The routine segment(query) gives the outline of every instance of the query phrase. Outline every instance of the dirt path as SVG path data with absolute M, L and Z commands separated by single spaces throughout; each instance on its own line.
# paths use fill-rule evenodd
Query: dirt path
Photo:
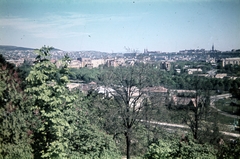
M 232 118 L 236 118 L 236 119 L 240 118 L 240 116 L 236 115 L 233 115 L 223 111 L 217 108 L 216 108 L 214 104 L 211 104 L 211 107 L 218 111 L 219 113 L 225 116 L 227 116 Z
M 186 125 L 178 124 L 174 124 L 162 122 L 152 121 L 148 121 L 149 123 L 163 126 L 172 127 L 171 129 L 178 128 L 183 128 L 188 129 L 190 128 Z M 218 131 L 221 133 L 228 136 L 236 137 L 240 137 L 240 134 L 234 133 L 223 131 Z M 147 122 L 143 120 L 142 120 L 142 122 Z

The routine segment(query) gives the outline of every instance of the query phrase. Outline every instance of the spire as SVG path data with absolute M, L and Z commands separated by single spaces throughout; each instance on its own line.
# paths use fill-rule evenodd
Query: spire
M 212 52 L 214 52 L 214 43 L 212 46 Z

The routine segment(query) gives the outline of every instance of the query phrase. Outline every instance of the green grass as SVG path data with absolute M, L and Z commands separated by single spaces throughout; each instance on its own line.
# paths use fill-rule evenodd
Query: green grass
M 217 118 L 215 119 L 217 119 L 219 123 L 228 125 L 232 125 L 234 122 L 234 118 L 229 117 L 221 114 L 218 114 Z
M 236 106 L 232 106 L 231 104 L 232 100 L 230 99 L 223 99 L 221 100 L 220 100 L 216 102 L 215 103 L 215 107 L 221 110 L 230 114 L 239 115 L 240 115 L 239 113 L 240 111 L 240 107 Z
M 240 115 L 239 112 L 240 114 L 240 107 L 230 105 L 232 104 L 230 103 L 232 103 L 234 99 L 222 99 L 220 100 L 215 102 L 215 107 L 219 109 L 224 112 L 235 115 Z M 217 120 L 222 124 L 233 125 L 235 120 L 239 120 L 236 118 L 235 119 L 221 114 L 219 113 L 217 117 Z M 239 103 L 240 101 L 236 101 L 235 99 L 235 102 Z

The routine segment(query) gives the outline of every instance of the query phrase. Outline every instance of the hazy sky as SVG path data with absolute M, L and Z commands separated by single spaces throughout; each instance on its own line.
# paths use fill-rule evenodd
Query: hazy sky
M 92 50 L 110 52 L 126 52 L 126 48 L 137 49 L 142 53 L 144 48 L 151 50 L 167 52 L 176 51 L 187 49 L 202 49 L 210 50 L 213 42 L 217 50 L 223 50 L 240 49 L 240 0 L 0 0 L 0 45 L 11 45 L 35 48 L 39 48 L 44 45 L 51 46 L 67 51 Z

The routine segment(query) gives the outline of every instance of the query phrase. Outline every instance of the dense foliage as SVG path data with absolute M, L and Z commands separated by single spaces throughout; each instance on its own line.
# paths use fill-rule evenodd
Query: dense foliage
M 32 154 L 31 141 L 31 135 L 29 132 L 29 123 L 31 119 L 31 113 L 27 107 L 29 103 L 26 95 L 22 90 L 20 86 L 21 85 L 21 81 L 17 73 L 13 68 L 13 65 L 9 64 L 3 59 L 0 64 L 0 158 L 8 159 L 15 158 L 33 158 Z
M 69 140 L 66 136 L 71 133 L 75 130 L 74 129 L 73 125 L 70 125 L 66 116 L 70 114 L 65 114 L 72 106 L 73 101 L 75 97 L 68 94 L 68 91 L 66 87 L 67 81 L 67 77 L 66 60 L 63 61 L 63 65 L 59 70 L 55 64 L 50 62 L 48 58 L 49 52 L 51 48 L 44 47 L 38 51 L 38 55 L 36 59 L 35 64 L 32 68 L 29 75 L 26 79 L 28 84 L 26 91 L 31 98 L 33 104 L 31 109 L 34 111 L 40 122 L 34 131 L 34 149 L 35 155 L 44 158 L 67 158 L 66 150 L 68 147 Z
M 44 47 L 36 51 L 37 56 L 33 64 L 26 61 L 18 68 L 7 62 L 0 54 L 0 159 L 23 158 L 78 158 L 95 159 L 121 158 L 127 153 L 127 157 L 134 156 L 145 158 L 228 158 L 234 159 L 240 156 L 239 139 L 223 143 L 219 144 L 219 140 L 223 137 L 219 131 L 217 116 L 209 107 L 210 103 L 209 96 L 215 94 L 229 92 L 236 98 L 240 98 L 240 78 L 235 79 L 225 78 L 221 79 L 201 77 L 189 75 L 184 71 L 186 66 L 196 68 L 201 67 L 204 73 L 212 69 L 209 64 L 185 62 L 179 62 L 169 71 L 162 70 L 159 63 L 145 64 L 137 63 L 133 66 L 109 67 L 69 69 L 68 64 L 70 59 L 66 55 L 61 61 L 51 62 L 51 47 Z M 189 109 L 171 109 L 168 100 L 170 92 L 165 92 L 165 94 L 148 92 L 145 88 L 153 87 L 163 86 L 167 88 L 196 90 L 198 94 L 178 94 L 179 97 L 189 97 L 202 100 L 196 108 L 188 107 Z M 67 87 L 68 79 L 88 83 L 93 81 L 105 88 L 105 93 L 99 93 L 100 87 L 91 90 L 86 94 L 77 89 L 70 91 Z M 188 137 L 179 137 L 179 134 L 172 134 L 173 130 L 168 127 L 161 126 L 154 121 L 177 123 L 181 124 L 184 122 L 191 127 L 185 130 L 193 134 Z M 239 75 L 239 66 L 227 66 L 219 69 L 219 73 L 226 72 L 230 75 Z M 176 73 L 173 69 L 182 69 L 182 74 Z M 179 103 L 176 108 L 180 107 Z
M 160 68 L 159 63 L 149 64 L 144 65 L 148 67 L 149 73 L 147 76 L 148 80 L 147 86 L 158 86 L 160 85 L 172 89 L 187 89 L 191 90 L 195 89 L 194 87 L 194 83 L 198 78 L 202 78 L 209 85 L 208 89 L 212 89 L 219 93 L 230 92 L 236 97 L 240 97 L 240 92 L 238 88 L 240 87 L 240 78 L 235 79 L 227 78 L 216 78 L 200 77 L 192 75 L 187 74 L 184 68 L 186 67 L 197 68 L 201 67 L 204 73 L 212 69 L 211 65 L 205 63 L 181 62 L 177 62 L 170 71 L 165 71 Z M 81 69 L 71 68 L 70 71 L 69 78 L 72 80 L 78 80 L 86 82 L 96 81 L 101 83 L 103 79 L 101 78 L 107 73 L 113 69 L 106 67 L 104 69 L 100 67 L 91 69 L 87 68 L 79 68 Z M 239 77 L 238 72 L 239 74 L 239 66 L 226 65 L 225 67 L 218 70 L 219 73 L 226 72 L 230 75 L 236 75 L 236 77 Z M 181 74 L 175 72 L 174 69 L 181 69 Z
M 83 68 L 78 68 L 80 69 L 72 68 L 70 70 L 69 79 L 72 80 L 78 80 L 88 82 L 94 81 L 98 81 L 98 78 L 101 70 L 97 68 L 90 69 L 85 67 Z
M 156 143 L 154 143 L 150 145 L 148 150 L 144 157 L 146 159 L 207 159 L 211 158 L 212 159 L 216 158 L 216 150 L 215 150 L 209 145 L 195 143 L 197 142 L 188 137 L 185 137 L 180 140 L 174 139 L 174 136 L 173 139 L 169 141 L 170 140 L 161 140 Z
M 20 83 L 15 70 L 9 70 L 5 63 L 1 64 L 1 69 L 0 98 L 1 106 L 0 121 L 1 119 L 0 139 L 1 145 L 0 158 L 120 158 L 118 151 L 112 137 L 98 127 L 90 122 L 87 112 L 86 105 L 82 100 L 85 96 L 76 92 L 69 92 L 66 86 L 68 82 L 68 77 L 69 71 L 67 67 L 69 58 L 65 57 L 62 61 L 59 68 L 55 63 L 50 62 L 50 47 L 44 47 L 36 51 L 38 55 L 34 64 L 26 79 L 26 88 L 24 92 Z
M 221 145 L 219 152 L 217 155 L 218 158 L 223 159 L 238 159 L 240 155 L 240 138 L 239 138 L 235 140 L 231 140 L 228 144 L 225 144 Z
M 223 68 L 220 64 L 218 67 L 218 72 L 221 73 L 226 73 L 232 76 L 238 76 L 239 78 L 240 74 L 240 66 L 239 65 L 227 64 L 229 65 L 225 65 Z

